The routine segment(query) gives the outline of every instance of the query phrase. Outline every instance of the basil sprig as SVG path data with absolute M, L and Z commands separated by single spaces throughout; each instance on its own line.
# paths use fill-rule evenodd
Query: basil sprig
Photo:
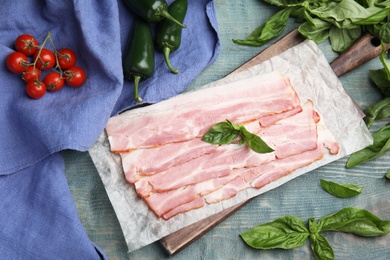
M 361 194 L 363 187 L 360 187 L 354 184 L 339 184 L 335 182 L 323 180 L 324 179 L 320 179 L 320 183 L 322 188 L 327 192 L 332 195 L 341 198 L 347 198 L 355 196 Z
M 250 149 L 258 153 L 267 153 L 275 151 L 270 147 L 258 136 L 249 132 L 242 124 L 236 125 L 230 121 L 226 120 L 227 121 L 218 123 L 208 130 L 204 135 L 201 140 L 212 144 L 216 144 L 220 145 L 233 143 L 239 136 L 240 138 L 239 144 L 247 144 Z
M 303 246 L 309 238 L 311 248 L 314 254 L 317 259 L 334 259 L 334 252 L 331 246 L 325 237 L 320 233 L 326 231 L 344 232 L 366 237 L 371 237 L 384 235 L 390 233 L 390 220 L 382 220 L 377 216 L 370 212 L 364 209 L 355 208 L 351 207 L 347 207 L 336 213 L 323 217 L 317 223 L 314 218 L 308 219 L 308 229 L 305 223 L 299 218 L 294 216 L 287 216 L 279 218 L 271 222 L 259 225 L 246 232 L 240 234 L 240 236 L 247 245 L 257 249 L 274 249 L 278 248 L 285 249 L 292 249 L 298 247 Z

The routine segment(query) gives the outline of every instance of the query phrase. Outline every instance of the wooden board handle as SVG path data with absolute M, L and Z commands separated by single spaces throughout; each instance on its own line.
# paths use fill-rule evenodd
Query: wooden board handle
M 366 33 L 359 39 L 349 48 L 329 64 L 337 76 L 340 76 L 350 71 L 371 60 L 379 56 L 382 51 L 382 47 L 378 38 Z M 390 45 L 386 43 L 385 47 L 387 51 Z

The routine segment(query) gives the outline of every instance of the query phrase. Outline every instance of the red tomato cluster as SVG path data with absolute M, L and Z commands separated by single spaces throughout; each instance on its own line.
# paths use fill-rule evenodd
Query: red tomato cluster
M 34 36 L 27 34 L 23 34 L 18 36 L 15 42 L 15 49 L 16 51 L 9 54 L 6 59 L 6 65 L 9 70 L 15 73 L 22 73 L 22 78 L 26 83 L 26 92 L 31 98 L 38 99 L 45 95 L 46 91 L 58 91 L 66 84 L 72 87 L 79 87 L 86 81 L 86 73 L 82 68 L 76 65 L 77 57 L 74 51 L 68 48 L 64 48 L 57 51 L 52 43 L 54 51 L 43 47 L 48 39 L 52 42 L 52 41 L 49 33 L 42 45 L 38 45 L 38 41 Z M 43 79 L 40 78 L 44 75 Z

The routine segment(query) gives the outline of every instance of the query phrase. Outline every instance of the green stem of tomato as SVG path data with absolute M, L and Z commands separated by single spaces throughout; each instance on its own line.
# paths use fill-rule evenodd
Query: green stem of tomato
M 63 74 L 63 72 L 60 66 L 59 67 L 58 55 L 57 55 L 58 53 L 56 49 L 52 39 L 50 35 L 50 32 L 49 32 L 47 37 L 48 37 L 51 43 L 55 57 L 56 61 L 56 68 L 60 71 L 61 77 Z
M 60 72 L 61 76 L 63 75 L 63 71 L 62 70 L 58 64 L 59 64 L 57 55 L 57 51 L 53 42 L 50 32 L 49 31 L 43 42 L 40 46 L 39 44 L 39 50 L 37 56 L 37 57 L 34 61 L 33 65 L 34 69 L 36 68 L 36 64 L 40 56 L 41 52 L 48 40 L 50 41 L 53 49 L 56 61 L 56 67 Z

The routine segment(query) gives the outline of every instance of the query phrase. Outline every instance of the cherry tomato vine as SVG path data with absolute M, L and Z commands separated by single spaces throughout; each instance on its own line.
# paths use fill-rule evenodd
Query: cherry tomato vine
M 22 79 L 26 82 L 26 92 L 29 97 L 36 99 L 43 97 L 47 90 L 52 92 L 59 91 L 65 84 L 72 87 L 79 87 L 84 84 L 86 78 L 86 74 L 84 69 L 76 65 L 77 57 L 76 53 L 71 48 L 64 48 L 57 51 L 49 31 L 43 43 L 39 45 L 37 39 L 33 36 L 29 34 L 23 34 L 18 36 L 15 41 L 15 51 L 9 54 L 6 59 L 6 67 L 12 72 L 17 73 L 22 75 Z M 51 44 L 52 50 L 45 47 L 49 40 Z M 40 78 L 44 75 L 43 79 Z

